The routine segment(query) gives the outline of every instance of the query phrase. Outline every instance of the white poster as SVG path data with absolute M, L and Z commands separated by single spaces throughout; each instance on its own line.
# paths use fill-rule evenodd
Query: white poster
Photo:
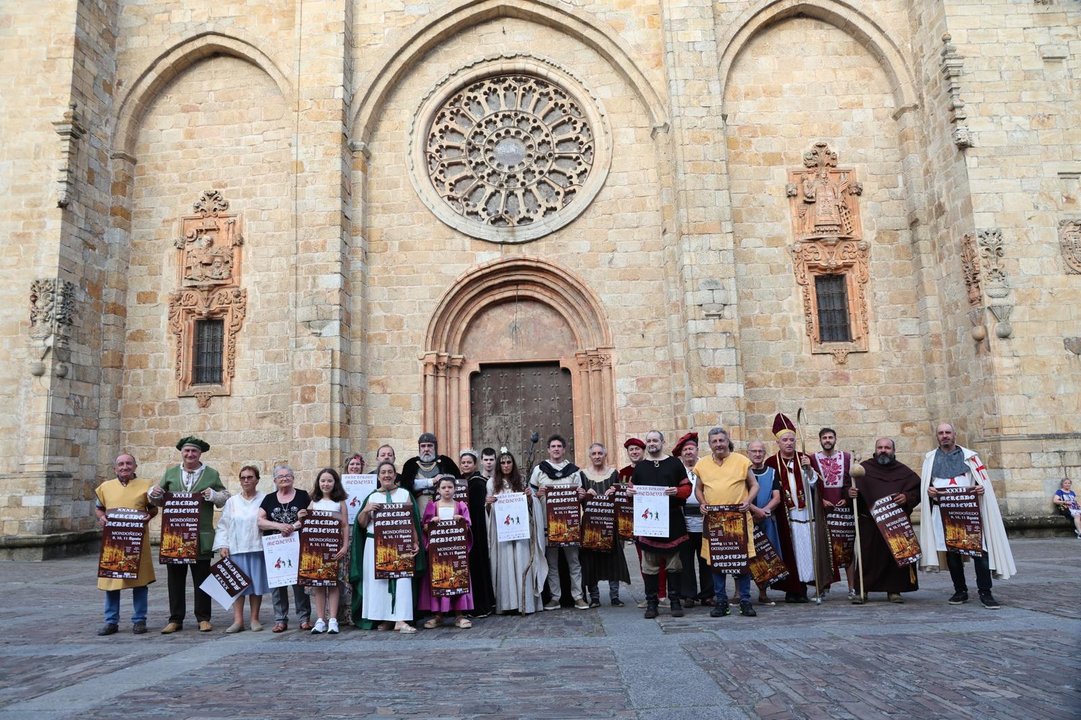
M 365 498 L 377 488 L 377 476 L 373 474 L 343 474 L 341 478 L 343 487 L 348 495 L 347 502 L 349 526 L 352 526 L 363 505 Z
M 669 488 L 662 486 L 655 486 L 635 485 L 633 499 L 634 521 L 634 532 L 635 536 L 652 537 L 669 537 L 669 517 L 670 503 L 669 496 L 664 493 Z
M 200 586 L 201 590 L 208 594 L 226 610 L 231 609 L 234 602 L 241 593 L 251 585 L 251 579 L 229 558 L 222 558 L 219 562 L 212 566 L 209 575 Z
M 496 500 L 492 510 L 496 517 L 497 533 L 498 542 L 503 542 L 526 539 L 530 538 L 528 507 L 525 493 L 502 493 L 496 496 Z
M 286 587 L 297 583 L 300 551 L 299 533 L 295 532 L 286 537 L 282 535 L 268 535 L 262 537 L 264 552 L 264 557 L 269 588 Z

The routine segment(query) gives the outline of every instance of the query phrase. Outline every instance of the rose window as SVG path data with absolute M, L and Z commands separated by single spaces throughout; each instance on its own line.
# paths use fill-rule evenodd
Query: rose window
M 582 194 L 595 162 L 594 134 L 585 111 L 567 91 L 543 78 L 522 74 L 511 74 L 484 78 L 466 85 L 446 99 L 435 113 L 426 137 L 425 155 L 428 176 L 436 193 L 460 219 L 500 232 L 542 224 L 562 224 L 552 219 Z

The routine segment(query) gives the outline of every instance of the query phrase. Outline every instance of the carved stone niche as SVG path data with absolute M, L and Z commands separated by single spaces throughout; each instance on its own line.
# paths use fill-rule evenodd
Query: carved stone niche
M 178 397 L 196 397 L 200 408 L 207 407 L 211 398 L 217 396 L 227 396 L 231 394 L 231 381 L 235 374 L 236 350 L 236 339 L 245 317 L 247 301 L 246 290 L 236 287 L 223 287 L 210 290 L 191 288 L 171 293 L 169 303 L 169 329 L 175 340 L 175 375 L 178 382 Z M 223 319 L 222 362 L 221 383 L 197 384 L 194 377 L 194 341 L 197 321 L 206 319 Z
M 236 340 L 246 314 L 247 292 L 239 287 L 241 276 L 241 249 L 244 240 L 239 216 L 235 213 L 228 213 L 229 203 L 218 190 L 208 190 L 193 204 L 194 214 L 181 218 L 181 232 L 175 243 L 178 253 L 178 290 L 169 296 L 169 329 L 175 341 L 175 376 L 178 382 L 178 397 L 196 397 L 200 407 L 207 407 L 211 397 L 231 395 L 231 381 L 235 373 Z M 196 377 L 196 339 L 198 323 L 203 320 L 222 320 L 220 341 L 221 365 L 220 382 L 199 382 Z
M 869 244 L 863 241 L 859 201 L 863 186 L 857 181 L 854 169 L 837 167 L 837 154 L 824 142 L 816 142 L 803 158 L 804 168 L 790 170 L 786 190 L 789 199 L 795 243 L 791 249 L 797 283 L 802 287 L 805 325 L 814 354 L 832 354 L 837 364 L 844 364 L 851 352 L 866 352 L 868 348 L 869 326 L 866 292 L 869 275 Z M 842 276 L 848 319 L 848 340 L 840 341 L 823 339 L 817 281 L 818 276 Z

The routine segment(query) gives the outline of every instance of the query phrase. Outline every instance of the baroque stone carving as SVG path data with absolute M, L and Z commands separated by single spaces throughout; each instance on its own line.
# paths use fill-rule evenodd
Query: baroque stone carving
M 1005 298 L 1009 291 L 1009 284 L 1007 275 L 1002 266 L 1002 260 L 1004 256 L 1004 247 L 1001 229 L 978 230 L 977 238 L 980 261 L 984 269 L 984 275 L 986 279 L 986 292 L 989 297 L 996 298 Z
M 961 243 L 961 258 L 963 275 L 969 304 L 974 307 L 980 305 L 982 301 L 982 291 L 980 277 L 979 255 L 975 244 L 975 235 L 970 233 L 963 235 Z
M 52 123 L 56 132 L 61 137 L 61 157 L 58 172 L 58 192 L 57 207 L 66 208 L 70 203 L 73 191 L 76 185 L 74 179 L 74 167 L 77 150 L 76 142 L 85 135 L 86 130 L 77 114 L 77 103 L 71 102 L 68 109 L 63 115 L 61 120 Z
M 476 61 L 449 74 L 426 96 L 415 114 L 409 159 L 411 179 L 422 200 L 445 224 L 474 237 L 499 243 L 518 243 L 541 237 L 565 225 L 585 209 L 604 183 L 611 155 L 611 141 L 607 123 L 597 101 L 572 74 L 552 61 L 523 54 L 503 54 Z
M 862 237 L 862 230 L 857 198 L 862 194 L 862 185 L 855 180 L 854 169 L 837 167 L 837 154 L 824 142 L 818 142 L 802 156 L 805 170 L 790 170 L 786 193 L 791 201 L 795 237 L 797 242 L 818 239 L 848 239 Z
M 501 227 L 525 226 L 553 215 L 573 201 L 592 169 L 594 156 L 592 130 L 579 104 L 563 89 L 541 77 L 513 74 L 490 77 L 466 86 L 448 99 L 433 121 L 427 137 L 428 173 L 438 193 L 457 213 L 479 223 Z
M 817 142 L 803 156 L 803 168 L 789 170 L 786 194 L 789 198 L 795 244 L 791 247 L 796 281 L 802 288 L 805 327 L 812 344 L 812 353 L 831 354 L 837 364 L 845 364 L 851 352 L 864 352 L 868 349 L 869 327 L 866 293 L 869 276 L 869 244 L 862 240 L 862 225 L 858 201 L 863 186 L 857 181 L 854 169 L 838 167 L 838 155 L 824 142 Z M 822 342 L 820 333 L 816 277 L 821 275 L 840 275 L 844 277 L 851 337 L 849 342 Z
M 30 313 L 30 336 L 37 346 L 38 358 L 31 364 L 31 375 L 42 376 L 45 372 L 44 360 L 51 351 L 56 351 L 60 359 L 66 361 L 68 347 L 74 322 L 76 286 L 70 281 L 52 278 L 34 280 L 31 284 L 29 297 Z M 68 371 L 65 364 L 61 363 L 56 370 L 58 376 L 64 377 Z
M 204 191 L 193 205 L 196 214 L 182 218 L 181 236 L 175 240 L 175 245 L 181 252 L 180 279 L 182 287 L 212 287 L 238 284 L 243 237 L 237 215 L 227 213 L 230 204 L 217 190 Z
M 177 340 L 175 351 L 175 374 L 180 386 L 179 397 L 196 397 L 200 407 L 207 407 L 211 397 L 229 395 L 236 362 L 236 340 L 246 315 L 247 303 L 246 290 L 236 287 L 214 288 L 185 288 L 171 294 L 169 300 L 169 330 Z M 223 319 L 223 329 L 222 383 L 218 385 L 193 385 L 193 341 L 195 322 L 201 319 Z
M 181 218 L 181 233 L 174 243 L 178 253 L 178 290 L 169 296 L 169 329 L 175 340 L 175 376 L 178 382 L 178 397 L 195 397 L 200 407 L 207 407 L 212 397 L 230 395 L 236 360 L 236 340 L 245 318 L 247 300 L 246 291 L 240 288 L 241 250 L 244 241 L 240 217 L 235 213 L 229 213 L 229 203 L 218 190 L 206 190 L 193 204 L 194 214 Z M 196 321 L 222 319 L 222 375 L 220 384 L 194 383 L 194 350 Z
M 1066 265 L 1067 274 L 1081 274 L 1081 219 L 1067 219 L 1059 222 L 1059 236 L 1061 252 Z
M 942 36 L 943 46 L 940 54 L 941 58 L 941 71 L 949 100 L 947 106 L 950 122 L 954 125 L 953 132 L 954 144 L 962 149 L 973 146 L 972 138 L 966 123 L 967 115 L 965 104 L 960 95 L 960 79 L 963 72 L 963 60 L 952 41 L 951 35 L 947 33 Z

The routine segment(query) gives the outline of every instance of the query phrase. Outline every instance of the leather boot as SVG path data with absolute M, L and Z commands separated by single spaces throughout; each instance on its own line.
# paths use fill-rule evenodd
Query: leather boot
M 668 572 L 668 595 L 670 602 L 670 612 L 672 617 L 683 617 L 685 614 L 682 606 L 681 597 L 681 572 Z
M 644 615 L 644 619 L 655 619 L 658 615 L 658 607 L 659 577 L 656 575 L 643 575 L 643 579 L 646 593 L 646 609 Z

